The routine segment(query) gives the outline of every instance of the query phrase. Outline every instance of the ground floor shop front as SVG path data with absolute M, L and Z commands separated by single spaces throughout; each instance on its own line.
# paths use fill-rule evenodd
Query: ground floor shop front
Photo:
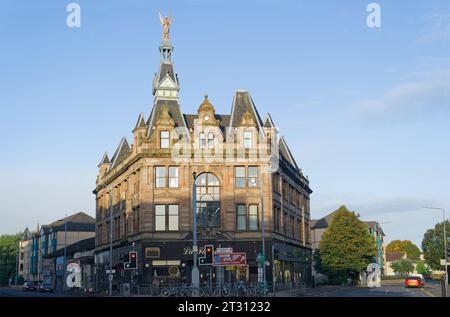
M 245 254 L 246 260 L 243 265 L 226 265 L 222 266 L 208 265 L 199 265 L 200 283 L 205 284 L 236 283 L 234 282 L 255 283 L 263 281 L 264 267 L 266 281 L 270 284 L 276 283 L 279 289 L 302 285 L 307 285 L 311 283 L 311 250 L 303 247 L 276 241 L 265 241 L 265 260 L 261 257 L 262 251 L 262 241 L 213 241 L 203 240 L 198 242 L 198 258 L 205 257 L 205 249 L 207 245 L 212 245 L 215 251 L 219 248 L 226 249 Z M 138 285 L 155 285 L 191 283 L 191 274 L 193 266 L 193 250 L 191 241 L 141 241 L 132 245 L 125 243 L 114 248 L 112 253 L 113 283 L 113 289 L 119 290 L 123 284 Z M 95 257 L 96 283 L 98 289 L 107 289 L 109 285 L 109 250 L 98 251 Z M 137 251 L 137 269 L 129 270 L 124 268 L 124 263 L 129 262 L 128 255 L 130 251 Z

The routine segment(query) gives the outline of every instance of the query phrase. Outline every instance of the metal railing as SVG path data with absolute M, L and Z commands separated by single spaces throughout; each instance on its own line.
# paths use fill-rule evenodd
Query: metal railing
M 200 297 L 258 297 L 269 296 L 269 290 L 271 289 L 271 285 L 259 283 L 246 284 L 237 282 L 239 283 L 203 284 L 199 287 L 198 292 L 194 292 L 194 288 L 189 284 L 185 283 L 181 284 L 169 284 L 161 285 L 141 284 L 136 287 L 136 292 L 132 292 L 131 296 L 149 296 L 172 297 L 192 297 L 193 294 L 198 293 Z

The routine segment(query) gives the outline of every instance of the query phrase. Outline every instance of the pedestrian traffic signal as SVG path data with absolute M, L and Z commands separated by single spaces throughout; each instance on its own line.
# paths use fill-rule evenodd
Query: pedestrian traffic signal
M 137 269 L 137 253 L 136 251 L 132 251 L 130 252 L 129 253 L 129 261 L 124 263 L 124 268 L 127 269 Z
M 199 259 L 199 264 L 202 265 L 212 265 L 213 261 L 213 252 L 214 248 L 213 245 L 205 245 L 204 250 L 205 248 L 205 256 L 200 258 Z

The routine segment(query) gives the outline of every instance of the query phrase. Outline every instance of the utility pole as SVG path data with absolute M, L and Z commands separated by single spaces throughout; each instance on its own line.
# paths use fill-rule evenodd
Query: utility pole
M 191 274 L 192 297 L 199 297 L 199 290 L 200 282 L 198 264 L 198 254 L 197 233 L 197 229 L 196 206 L 196 176 L 197 178 L 196 172 L 193 172 L 193 229 L 193 266 Z
M 113 210 L 112 205 L 112 186 L 109 187 L 110 195 L 109 205 L 110 221 L 109 240 L 110 243 L 109 248 L 109 296 L 112 296 L 112 283 L 113 279 L 112 266 L 112 225 L 113 218 L 112 213 Z
M 17 286 L 18 280 L 19 264 L 20 245 L 20 241 L 19 239 L 18 245 L 16 261 L 16 265 L 15 267 L 16 271 L 15 278 L 15 286 Z
M 66 279 L 67 261 L 67 225 L 67 221 L 66 219 L 64 226 L 65 235 L 64 250 L 64 259 L 63 264 L 64 269 L 63 274 L 62 288 L 63 292 L 64 292 L 66 284 Z M 67 217 L 67 214 L 66 215 Z
M 264 201 L 264 194 L 263 177 L 264 175 L 262 170 L 262 166 L 260 166 L 260 181 L 261 201 L 261 222 L 262 242 L 262 255 L 263 261 L 262 265 L 263 275 L 263 280 L 264 290 L 266 286 L 266 268 L 265 261 L 266 263 L 265 248 L 265 232 Z

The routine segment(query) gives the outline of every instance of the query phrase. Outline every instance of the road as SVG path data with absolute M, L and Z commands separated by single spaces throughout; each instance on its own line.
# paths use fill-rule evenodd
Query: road
M 440 283 L 436 282 L 427 282 L 424 289 L 414 288 L 405 288 L 402 281 L 387 281 L 389 282 L 384 282 L 380 288 L 330 286 L 326 286 L 315 288 L 308 288 L 297 290 L 277 292 L 275 296 L 280 297 L 357 297 L 441 297 Z M 8 288 L 0 288 L 0 297 L 53 297 L 76 296 L 76 294 L 40 293 L 41 292 L 25 292 L 20 289 Z
M 329 286 L 325 286 L 316 288 L 309 288 L 298 291 L 286 292 L 280 292 L 275 295 L 281 297 L 285 296 L 292 297 L 298 296 L 303 297 L 441 297 L 440 288 L 439 282 L 427 282 L 424 288 L 405 288 L 403 285 L 403 281 L 389 281 L 387 282 L 383 282 L 382 286 L 378 288 L 358 287 Z
M 19 287 L 19 289 L 12 288 L 8 288 L 4 287 L 6 288 L 0 288 L 0 297 L 61 297 L 68 296 L 62 294 L 45 292 L 29 291 L 22 291 Z

